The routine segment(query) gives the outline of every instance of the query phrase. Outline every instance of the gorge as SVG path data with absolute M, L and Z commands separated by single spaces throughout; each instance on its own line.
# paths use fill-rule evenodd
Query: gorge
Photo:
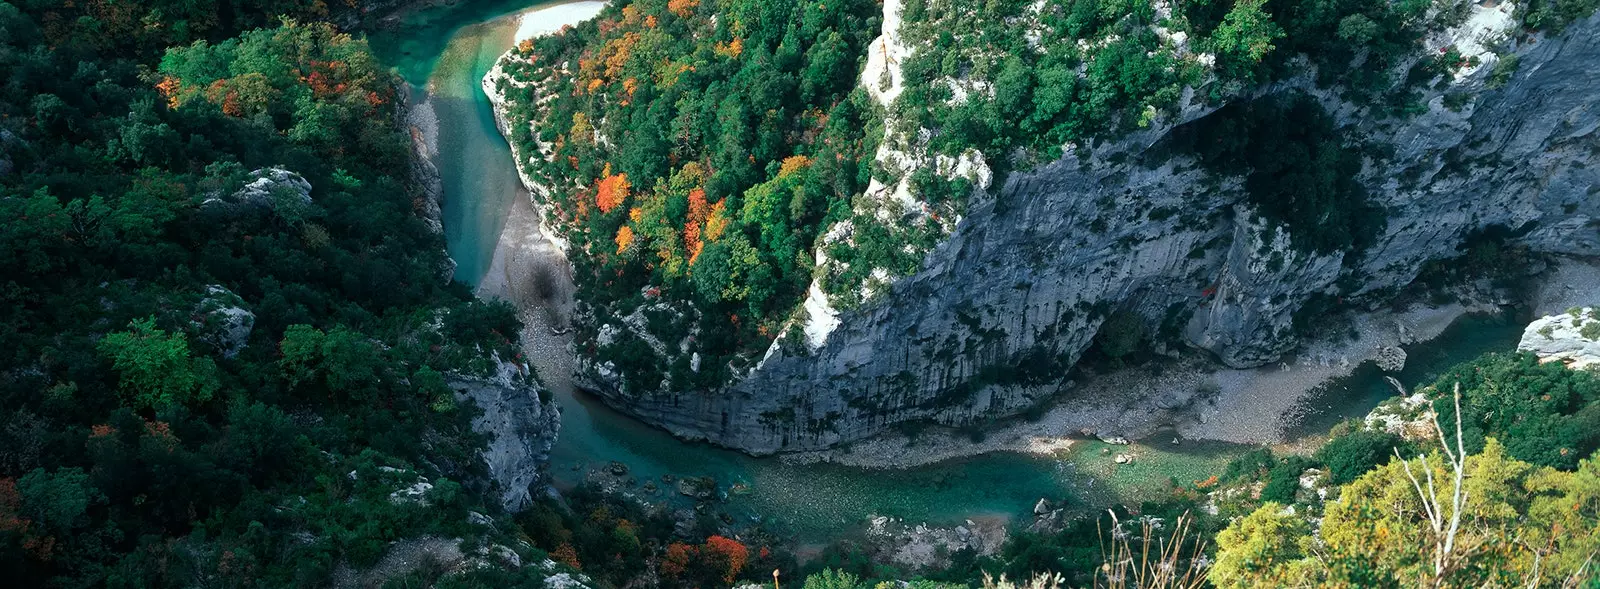
M 1436 312 L 1373 316 L 1365 347 L 1312 340 L 1287 374 L 1274 365 L 1263 369 L 1232 369 L 1180 361 L 1164 380 L 1146 368 L 1090 377 L 1078 390 L 1102 391 L 1100 402 L 1063 392 L 1064 400 L 1045 400 L 1045 417 L 1005 420 L 976 428 L 991 430 L 983 434 L 935 428 L 915 442 L 893 431 L 848 446 L 776 459 L 758 459 L 679 440 L 617 412 L 618 408 L 681 436 L 739 446 L 691 425 L 719 414 L 694 402 L 724 402 L 697 394 L 658 410 L 607 395 L 603 386 L 587 394 L 572 382 L 571 336 L 564 327 L 572 294 L 562 250 L 545 238 L 535 200 L 502 178 L 515 180 L 515 170 L 493 171 L 513 159 L 494 127 L 494 115 L 475 84 L 526 31 L 555 29 L 563 18 L 577 20 L 599 11 L 599 2 L 521 9 L 459 30 L 433 63 L 426 53 L 410 56 L 417 63 L 435 103 L 472 91 L 462 108 L 439 108 L 440 149 L 465 164 L 439 166 L 445 180 L 445 228 L 464 280 L 477 284 L 479 294 L 515 301 L 528 325 L 523 348 L 563 406 L 561 435 L 551 453 L 551 476 L 560 487 L 580 485 L 612 461 L 624 464 L 635 485 L 664 477 L 709 476 L 735 491 L 730 510 L 801 529 L 814 539 L 859 526 L 870 516 L 887 515 L 914 521 L 950 523 L 985 514 L 1026 515 L 1038 499 L 1084 494 L 1098 477 L 1117 492 L 1096 501 L 1129 500 L 1144 481 L 1173 476 L 1200 479 L 1245 447 L 1203 442 L 1208 438 L 1243 443 L 1282 443 L 1320 434 L 1337 419 L 1362 415 L 1392 393 L 1381 372 L 1364 363 L 1378 348 L 1446 335 L 1435 342 L 1408 345 L 1412 359 L 1401 378 L 1423 382 L 1447 367 L 1485 351 L 1511 349 L 1520 331 L 1515 319 L 1462 319 L 1447 331 L 1446 327 L 1469 307 L 1449 306 Z M 1176 433 L 1191 441 L 1174 448 L 1160 440 L 1134 446 L 1144 458 L 1136 468 L 1118 468 L 1088 432 L 1117 425 L 1104 436 L 1142 437 L 1183 422 Z M 1216 383 L 1215 399 L 1157 408 L 1150 395 L 1125 395 L 1127 387 L 1182 387 L 1195 397 L 1203 379 Z M 915 467 L 886 476 L 871 470 L 804 463 L 820 460 L 871 468 L 894 465 Z M 1315 406 L 1316 414 L 1300 416 L 1286 438 L 1280 413 Z M 729 422 L 757 429 L 760 418 L 729 417 Z M 1479 304 L 1472 309 L 1500 315 L 1494 304 Z M 671 485 L 660 484 L 659 496 L 672 498 Z M 768 445 L 741 449 L 766 453 Z M 817 450 L 837 442 L 799 447 Z M 1199 419 L 1208 412 L 1211 428 Z M 483 89 L 493 91 L 492 75 Z

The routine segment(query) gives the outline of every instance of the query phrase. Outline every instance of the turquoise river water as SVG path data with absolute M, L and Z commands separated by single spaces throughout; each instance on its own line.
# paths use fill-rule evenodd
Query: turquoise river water
M 1039 498 L 1070 499 L 1077 504 L 1138 499 L 1145 491 L 1157 491 L 1170 480 L 1200 480 L 1220 472 L 1228 460 L 1249 448 L 1217 443 L 1155 444 L 1135 447 L 1141 458 L 1132 465 L 1113 465 L 1099 441 L 1085 441 L 1054 457 L 993 454 L 900 471 L 867 470 L 827 465 L 790 465 L 774 459 L 759 459 L 702 444 L 685 443 L 626 417 L 583 395 L 563 392 L 563 429 L 551 460 L 557 486 L 577 486 L 590 468 L 618 460 L 640 484 L 654 480 L 661 489 L 655 496 L 663 501 L 683 501 L 660 476 L 713 476 L 730 495 L 722 510 L 741 518 L 761 521 L 802 541 L 817 541 L 856 529 L 876 514 L 941 525 L 979 517 L 1024 518 Z M 514 199 L 520 195 L 508 147 L 494 126 L 492 111 L 478 84 L 498 56 L 511 47 L 520 14 L 538 5 L 524 0 L 510 0 L 461 9 L 422 11 L 407 16 L 401 25 L 370 37 L 374 51 L 412 85 L 416 96 L 427 89 L 439 120 L 439 165 L 444 187 L 443 221 L 449 251 L 458 263 L 457 279 L 473 285 L 484 276 Z M 1412 363 L 1400 377 L 1407 383 L 1424 383 L 1440 370 L 1485 351 L 1513 347 L 1518 330 L 1499 319 L 1459 320 L 1443 338 L 1410 348 Z M 1367 364 L 1352 377 L 1324 388 L 1316 400 L 1317 412 L 1295 431 L 1313 436 L 1344 417 L 1364 414 L 1391 393 L 1377 371 Z

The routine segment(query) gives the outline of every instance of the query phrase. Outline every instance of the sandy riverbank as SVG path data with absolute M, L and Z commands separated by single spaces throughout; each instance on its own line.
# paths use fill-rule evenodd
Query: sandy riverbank
M 525 313 L 538 313 L 537 321 L 544 331 L 562 331 L 572 304 L 571 268 L 560 246 L 543 228 L 541 215 L 524 186 L 519 187 L 504 228 L 496 244 L 488 270 L 478 284 L 477 295 L 508 300 Z M 517 27 L 511 44 L 554 33 L 593 17 L 605 7 L 605 2 L 587 0 L 539 7 L 516 15 Z

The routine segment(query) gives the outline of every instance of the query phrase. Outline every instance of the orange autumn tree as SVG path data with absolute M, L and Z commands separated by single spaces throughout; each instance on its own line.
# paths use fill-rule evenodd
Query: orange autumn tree
M 722 580 L 731 585 L 748 562 L 748 549 L 740 542 L 721 536 L 713 535 L 708 538 L 703 549 L 712 565 L 722 570 Z
M 702 230 L 710 214 L 710 208 L 706 200 L 705 191 L 701 188 L 696 188 L 688 194 L 688 206 L 687 219 L 684 229 L 684 242 L 689 258 L 689 262 L 691 266 L 703 250 L 704 244 L 701 239 Z
M 603 213 L 609 213 L 620 205 L 628 198 L 631 188 L 625 173 L 612 174 L 608 163 L 604 171 L 602 179 L 598 182 L 596 192 L 596 204 Z
M 631 227 L 627 225 L 623 225 L 619 229 L 616 234 L 614 239 L 617 246 L 617 253 L 621 254 L 631 246 L 635 238 L 634 233 Z
M 699 0 L 669 0 L 667 7 L 674 14 L 680 18 L 688 18 L 693 15 L 695 9 L 699 4 Z
M 748 548 L 736 540 L 716 535 L 707 538 L 704 544 L 697 546 L 680 543 L 671 543 L 663 554 L 659 567 L 659 572 L 663 578 L 681 582 L 708 581 L 711 576 L 725 584 L 732 584 L 748 563 L 749 557 Z
M 570 543 L 564 542 L 558 548 L 550 553 L 550 557 L 554 560 L 562 563 L 576 570 L 582 570 L 581 562 L 579 560 L 575 549 Z

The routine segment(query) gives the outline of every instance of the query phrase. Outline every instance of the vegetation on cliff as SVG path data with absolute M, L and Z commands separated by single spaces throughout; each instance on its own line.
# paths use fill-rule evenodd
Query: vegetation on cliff
M 718 387 L 776 337 L 804 295 L 813 273 L 812 248 L 820 232 L 849 210 L 848 201 L 865 188 L 874 135 L 862 131 L 878 118 L 854 82 L 866 44 L 878 31 L 878 5 L 856 0 L 825 2 L 649 0 L 611 4 L 599 17 L 562 34 L 527 42 L 500 63 L 512 81 L 501 83 L 511 121 L 511 141 L 525 155 L 524 172 L 548 188 L 547 209 L 572 243 L 578 299 L 603 323 L 642 313 L 648 338 L 624 328 L 613 338 L 597 338 L 598 324 L 586 325 L 579 344 L 586 354 L 617 364 L 632 391 L 657 391 L 667 377 L 676 390 Z M 701 359 L 697 370 L 679 346 L 686 337 Z
M 558 227 L 572 242 L 581 302 L 580 349 L 609 387 L 630 393 L 719 389 L 748 370 L 773 344 L 803 355 L 801 326 L 815 319 L 802 303 L 814 281 L 834 308 L 858 308 L 898 277 L 914 274 L 982 190 L 1002 185 L 1009 171 L 1055 161 L 1069 150 L 1085 159 L 1130 132 L 1172 124 L 1210 107 L 1222 110 L 1177 130 L 1170 146 L 1195 155 L 1219 186 L 1237 178 L 1246 201 L 1270 224 L 1285 228 L 1295 249 L 1355 260 L 1384 230 L 1387 212 L 1369 200 L 1360 175 L 1381 147 L 1346 135 L 1347 110 L 1371 119 L 1409 116 L 1472 61 L 1453 50 L 1423 51 L 1424 42 L 1464 20 L 1471 9 L 1463 2 L 1331 0 L 1149 2 L 1145 0 L 1004 1 L 975 4 L 943 0 L 910 0 L 901 7 L 896 34 L 875 45 L 880 7 L 871 2 L 642 1 L 614 3 L 595 21 L 523 45 L 501 62 L 509 134 L 525 174 L 540 187 Z M 1528 27 L 1554 31 L 1589 10 L 1577 0 L 1518 9 Z M 1241 101 L 1263 85 L 1290 80 L 1308 92 Z M 878 80 L 860 80 L 861 65 L 880 54 L 887 65 Z M 886 109 L 870 96 L 892 97 Z

